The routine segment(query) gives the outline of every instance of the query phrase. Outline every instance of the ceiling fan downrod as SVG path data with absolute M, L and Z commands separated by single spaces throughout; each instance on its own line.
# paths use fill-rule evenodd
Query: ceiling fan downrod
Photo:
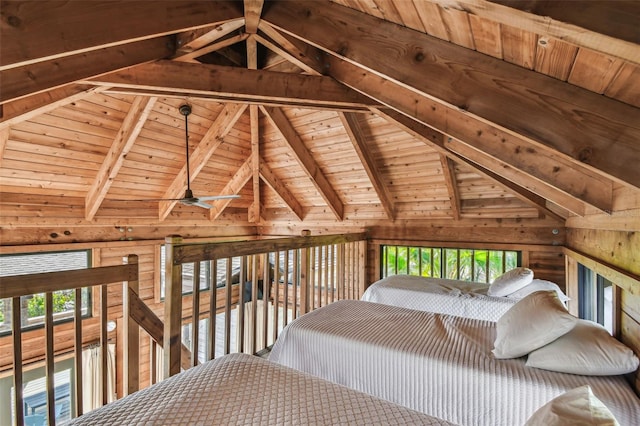
M 188 116 L 191 114 L 192 110 L 191 106 L 188 104 L 184 104 L 179 107 L 179 111 L 185 118 L 185 139 L 186 159 L 187 187 L 184 198 L 187 199 L 194 199 L 193 193 L 190 187 L 190 172 L 189 153 L 188 140 L 189 136 L 188 131 Z

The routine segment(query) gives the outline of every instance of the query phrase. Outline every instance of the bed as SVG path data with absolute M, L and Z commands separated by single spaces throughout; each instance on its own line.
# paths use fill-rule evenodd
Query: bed
M 449 423 L 377 398 L 268 361 L 254 356 L 243 354 L 230 354 L 190 369 L 150 387 L 72 420 L 71 425 L 195 425 L 232 424 L 376 424 L 380 425 L 401 424 L 448 425 Z
M 362 301 L 339 301 L 306 314 L 287 325 L 274 345 L 270 355 L 270 360 L 359 390 L 460 425 L 523 425 L 534 412 L 552 399 L 574 388 L 589 384 L 597 397 L 611 410 L 622 425 L 640 425 L 640 403 L 623 376 L 585 376 L 553 372 L 525 366 L 524 358 L 497 360 L 491 352 L 496 334 L 496 324 L 489 321 L 433 313 Z
M 527 295 L 532 291 L 552 289 L 557 292 L 562 301 L 566 302 L 568 299 L 556 284 L 543 280 L 533 279 L 525 286 L 504 296 L 495 296 L 489 295 L 490 285 L 482 283 L 436 278 L 402 275 L 393 275 L 375 282 L 368 287 L 362 295 L 361 300 L 403 307 L 430 312 L 447 314 L 495 322 L 519 300 Z

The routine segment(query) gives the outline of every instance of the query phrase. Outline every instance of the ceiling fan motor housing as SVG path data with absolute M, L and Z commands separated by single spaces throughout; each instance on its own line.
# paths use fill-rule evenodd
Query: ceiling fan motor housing
M 179 107 L 179 111 L 182 115 L 187 116 L 192 112 L 192 109 L 190 105 L 188 104 L 184 104 Z

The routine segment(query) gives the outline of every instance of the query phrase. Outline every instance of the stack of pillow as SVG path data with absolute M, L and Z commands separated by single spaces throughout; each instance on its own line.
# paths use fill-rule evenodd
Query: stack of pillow
M 605 328 L 594 322 L 577 318 L 568 312 L 555 291 L 537 291 L 519 301 L 500 318 L 496 325 L 497 336 L 494 345 L 493 355 L 498 359 L 515 358 L 528 355 L 527 366 L 565 373 L 585 375 L 616 375 L 630 373 L 638 368 L 639 361 L 632 350 L 611 336 Z
M 534 279 L 534 274 L 531 269 L 523 267 L 517 267 L 506 272 L 493 281 L 490 286 L 487 293 L 489 296 L 506 297 L 516 299 L 521 299 L 537 291 L 543 291 L 550 290 L 555 291 L 562 302 L 567 302 L 569 299 L 562 291 L 557 284 L 546 280 Z
M 499 359 L 516 358 L 528 355 L 526 366 L 564 373 L 596 376 L 625 374 L 633 372 L 638 368 L 639 360 L 632 350 L 611 336 L 605 328 L 595 322 L 579 319 L 568 312 L 555 291 L 539 291 L 530 294 L 518 302 L 497 321 L 496 328 L 497 333 L 493 351 L 494 356 Z M 539 425 L 566 424 L 567 419 L 577 420 L 573 416 L 592 416 L 593 423 L 587 419 L 579 424 L 617 424 L 611 414 L 591 392 L 590 387 L 586 386 L 565 393 L 538 410 L 526 425 Z M 563 415 L 557 407 L 565 407 L 569 411 Z M 583 407 L 591 407 L 586 412 Z

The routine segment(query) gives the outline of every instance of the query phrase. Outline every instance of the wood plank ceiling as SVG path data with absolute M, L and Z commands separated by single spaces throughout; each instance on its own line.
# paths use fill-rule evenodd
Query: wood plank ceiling
M 638 2 L 523 2 L 471 0 L 363 0 L 243 2 L 175 1 L 152 2 L 124 1 L 21 2 L 1 1 L 0 223 L 3 227 L 143 225 L 185 227 L 223 222 L 255 224 L 346 224 L 360 228 L 392 221 L 545 220 L 562 224 L 566 218 L 594 211 L 610 213 L 616 209 L 616 193 L 640 194 L 640 8 Z M 182 197 L 187 186 L 184 118 L 177 109 L 186 102 L 194 109 L 188 120 L 191 186 L 195 195 L 239 194 L 239 199 L 210 201 L 210 210 L 169 201 L 135 201 Z

